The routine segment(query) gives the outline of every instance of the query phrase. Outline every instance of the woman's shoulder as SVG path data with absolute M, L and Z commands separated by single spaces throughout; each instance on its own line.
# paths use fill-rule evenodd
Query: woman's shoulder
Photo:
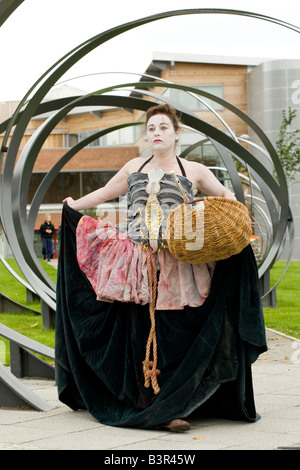
M 183 164 L 185 166 L 188 168 L 192 168 L 193 169 L 197 168 L 199 169 L 204 166 L 200 163 L 196 161 L 190 160 L 188 160 L 184 158 L 179 157 L 180 160 Z
M 137 157 L 130 160 L 126 163 L 124 167 L 126 167 L 129 172 L 129 173 L 137 171 L 142 165 L 145 161 L 145 158 L 143 157 Z
M 204 165 L 198 162 L 194 161 L 192 161 L 180 158 L 181 163 L 182 163 L 184 168 L 186 171 L 187 175 L 200 175 L 203 171 L 204 167 L 205 169 Z
M 146 161 L 146 160 L 148 160 L 143 157 L 137 157 L 130 160 L 125 164 L 123 168 L 125 169 L 128 175 L 128 176 L 139 171 L 139 170 Z

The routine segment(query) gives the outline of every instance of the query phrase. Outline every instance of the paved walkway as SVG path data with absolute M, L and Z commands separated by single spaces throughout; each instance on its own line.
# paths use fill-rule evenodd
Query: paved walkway
M 199 450 L 273 450 L 287 448 L 292 450 L 300 448 L 300 342 L 273 331 L 267 330 L 269 349 L 253 366 L 253 373 L 256 407 L 261 418 L 257 423 L 236 422 L 212 419 L 199 419 L 191 421 L 192 429 L 184 433 L 173 433 L 165 431 L 115 428 L 99 424 L 87 411 L 74 412 L 58 401 L 55 382 L 48 380 L 23 379 L 25 383 L 44 399 L 53 404 L 54 408 L 46 413 L 28 409 L 0 409 L 0 450 L 105 450 L 103 458 L 109 458 L 121 451 L 127 451 L 127 456 L 137 450 L 162 452 L 181 451 L 192 456 Z

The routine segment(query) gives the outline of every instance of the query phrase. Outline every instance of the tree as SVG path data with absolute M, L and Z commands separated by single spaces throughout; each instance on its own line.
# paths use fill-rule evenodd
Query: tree
M 279 139 L 276 143 L 278 154 L 280 160 L 286 177 L 288 181 L 292 181 L 296 179 L 296 175 L 299 170 L 300 172 L 300 129 L 293 130 L 290 127 L 297 114 L 296 110 L 292 110 L 289 106 L 287 113 L 284 109 L 282 113 L 283 116 L 279 134 Z

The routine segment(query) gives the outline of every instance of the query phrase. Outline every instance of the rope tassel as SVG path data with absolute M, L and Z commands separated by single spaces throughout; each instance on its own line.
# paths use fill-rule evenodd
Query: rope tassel
M 151 326 L 147 343 L 146 348 L 146 354 L 145 359 L 143 362 L 144 385 L 148 389 L 151 383 L 155 395 L 159 393 L 160 389 L 158 385 L 157 376 L 161 373 L 157 368 L 157 342 L 156 338 L 155 317 L 156 292 L 157 290 L 157 274 L 155 262 L 152 248 L 148 246 L 146 249 L 148 278 L 149 288 L 152 294 L 151 301 L 149 305 L 150 318 L 151 322 Z M 150 360 L 150 355 L 151 345 L 153 350 L 153 360 Z

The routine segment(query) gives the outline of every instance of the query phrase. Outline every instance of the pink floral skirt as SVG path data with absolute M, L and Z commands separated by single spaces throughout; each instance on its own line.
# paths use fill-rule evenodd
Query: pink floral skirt
M 147 258 L 142 246 L 135 243 L 124 233 L 110 223 L 104 223 L 84 215 L 79 221 L 76 232 L 77 252 L 77 259 L 81 270 L 85 273 L 93 288 L 99 301 L 114 302 L 112 301 L 132 302 L 139 304 L 147 304 L 151 302 L 151 292 L 148 285 Z M 167 249 L 155 253 L 157 268 L 160 272 L 157 288 L 156 310 L 172 310 L 182 309 L 187 305 L 193 307 L 201 306 L 209 295 L 214 265 L 201 264 L 195 265 L 184 263 L 174 258 Z

